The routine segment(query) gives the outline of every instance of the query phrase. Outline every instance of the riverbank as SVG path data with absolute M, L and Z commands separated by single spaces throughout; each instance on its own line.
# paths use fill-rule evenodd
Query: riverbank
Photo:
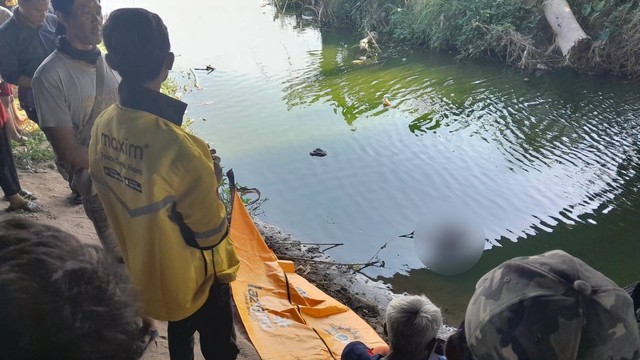
M 394 295 L 388 287 L 380 283 L 372 281 L 363 275 L 339 266 L 300 261 L 296 261 L 296 271 L 328 294 L 350 307 L 364 319 L 383 337 L 383 310 Z M 53 225 L 73 234 L 85 242 L 99 244 L 98 239 L 92 224 L 84 213 L 82 206 L 72 204 L 69 198 L 70 192 L 66 183 L 55 169 L 48 165 L 40 165 L 36 168 L 29 170 L 18 170 L 22 187 L 37 194 L 39 203 L 44 206 L 44 211 L 39 213 L 17 213 L 17 215 Z M 332 261 L 317 246 L 303 246 L 299 240 L 271 225 L 257 221 L 257 225 L 269 245 L 278 256 L 301 258 L 311 258 L 324 261 Z M 157 340 L 157 344 L 152 344 L 144 355 L 145 360 L 169 359 L 166 322 L 158 322 L 160 336 Z M 241 354 L 239 359 L 247 360 L 260 359 L 250 342 L 237 313 L 235 322 Z M 2 211 L 0 217 L 13 214 Z M 198 349 L 196 359 L 203 359 Z M 446 329 L 442 333 L 443 338 L 448 333 Z
M 384 310 L 391 299 L 396 296 L 388 286 L 370 279 L 345 267 L 309 261 L 296 261 L 296 271 L 325 292 L 351 308 L 383 337 Z M 74 205 L 70 199 L 70 190 L 58 172 L 49 166 L 40 166 L 35 170 L 19 170 L 18 173 L 22 187 L 37 194 L 39 202 L 45 210 L 39 213 L 9 213 L 5 211 L 0 212 L 0 216 L 15 214 L 56 226 L 76 236 L 84 242 L 100 244 L 91 222 L 86 216 L 81 205 Z M 332 260 L 322 252 L 318 246 L 307 246 L 275 226 L 256 220 L 256 224 L 268 244 L 279 257 L 304 258 L 325 261 Z M 158 321 L 158 328 L 160 335 L 156 344 L 151 344 L 142 359 L 149 360 L 169 359 L 166 322 Z M 239 316 L 236 312 L 235 324 L 241 353 L 238 359 L 251 360 L 259 358 L 245 331 Z M 445 338 L 453 328 L 445 327 L 441 332 L 441 337 Z M 203 359 L 198 349 L 196 359 Z
M 376 32 L 381 38 L 377 41 L 384 50 L 393 47 L 414 47 L 447 51 L 456 54 L 459 59 L 487 58 L 533 72 L 548 70 L 553 68 L 570 67 L 589 74 L 608 74 L 640 81 L 640 66 L 638 62 L 638 49 L 640 42 L 640 5 L 633 1 L 575 0 L 556 0 L 543 2 L 512 0 L 502 1 L 497 6 L 495 1 L 473 0 L 464 4 L 445 0 L 366 1 L 348 0 L 272 0 L 278 12 L 294 13 L 304 21 L 319 23 L 322 27 L 332 28 L 347 27 L 361 31 L 364 36 Z

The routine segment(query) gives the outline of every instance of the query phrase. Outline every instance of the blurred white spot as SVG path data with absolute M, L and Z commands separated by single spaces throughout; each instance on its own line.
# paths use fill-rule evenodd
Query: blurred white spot
M 475 221 L 472 215 L 467 213 L 462 209 L 447 207 L 439 209 L 438 213 L 425 214 L 419 219 L 414 232 L 414 247 L 419 258 L 425 266 L 436 273 L 444 275 L 456 275 L 468 271 L 478 262 L 484 250 L 485 241 L 482 226 Z

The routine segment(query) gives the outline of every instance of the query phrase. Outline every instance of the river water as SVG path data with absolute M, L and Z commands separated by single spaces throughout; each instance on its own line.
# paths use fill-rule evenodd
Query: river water
M 623 286 L 640 278 L 640 209 L 639 86 L 619 80 L 595 78 L 564 71 L 530 75 L 492 63 L 458 61 L 450 55 L 417 51 L 399 51 L 384 47 L 382 61 L 374 65 L 356 65 L 358 34 L 323 30 L 289 16 L 275 16 L 272 7 L 261 1 L 216 1 L 103 0 L 105 11 L 124 6 L 144 7 L 158 13 L 167 23 L 177 61 L 173 76 L 192 89 L 182 97 L 189 104 L 188 115 L 194 119 L 193 130 L 217 149 L 225 168 L 233 168 L 239 183 L 259 188 L 268 201 L 262 206 L 260 218 L 306 242 L 344 243 L 328 253 L 338 262 L 366 262 L 376 254 L 386 267 L 366 269 L 365 274 L 391 284 L 396 292 L 425 293 L 442 307 L 450 323 L 459 321 L 480 275 L 513 256 L 530 255 L 558 248 L 579 257 Z M 424 268 L 415 253 L 412 240 L 398 236 L 411 233 L 420 219 L 437 212 L 443 204 L 458 206 L 473 214 L 481 224 L 487 241 L 482 259 L 471 271 L 459 276 L 439 276 Z M 310 157 L 309 152 L 318 147 L 328 152 L 327 157 Z M 384 110 L 381 99 L 387 94 L 394 107 Z M 213 73 L 190 70 L 208 65 L 216 67 Z

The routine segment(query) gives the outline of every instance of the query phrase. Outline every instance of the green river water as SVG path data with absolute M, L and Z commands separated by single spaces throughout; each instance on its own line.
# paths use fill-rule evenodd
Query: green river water
M 328 252 L 337 262 L 367 262 L 386 243 L 378 255 L 386 267 L 366 269 L 366 274 L 392 285 L 395 292 L 424 293 L 442 307 L 449 322 L 459 322 L 479 276 L 513 256 L 530 255 L 558 248 L 579 257 L 621 285 L 640 280 L 640 194 L 640 97 L 637 84 L 558 71 L 542 74 L 525 74 L 493 63 L 458 61 L 450 55 L 417 51 L 395 51 L 384 46 L 382 61 L 374 65 L 356 65 L 358 34 L 323 30 L 312 24 L 300 24 L 293 16 L 275 16 L 272 8 L 261 1 L 221 1 L 103 0 L 105 11 L 124 6 L 144 7 L 158 13 L 167 23 L 177 61 L 173 77 L 200 89 L 184 94 L 194 131 L 217 149 L 225 168 L 233 168 L 239 183 L 258 188 L 268 199 L 259 218 L 306 242 L 337 242 L 345 244 Z M 411 239 L 397 237 L 412 232 L 421 218 L 437 211 L 442 204 L 454 204 L 472 212 L 482 225 L 487 242 L 480 262 L 470 272 L 456 276 L 439 276 L 426 269 L 416 256 Z M 197 82 L 191 70 L 211 64 L 217 69 L 210 74 L 195 71 Z M 318 147 L 328 151 L 326 158 L 310 157 L 309 152 Z M 382 107 L 382 96 L 388 95 L 394 107 L 388 110 Z

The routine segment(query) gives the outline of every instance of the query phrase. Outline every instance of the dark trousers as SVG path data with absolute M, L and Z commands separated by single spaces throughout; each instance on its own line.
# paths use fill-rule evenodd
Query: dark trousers
M 18 194 L 21 189 L 20 186 L 18 176 L 13 157 L 10 140 L 6 130 L 6 126 L 0 126 L 0 187 L 7 197 Z
M 168 339 L 170 356 L 171 360 L 194 360 L 194 333 L 198 330 L 200 337 L 200 346 L 205 359 L 235 360 L 239 351 L 236 342 L 231 300 L 231 288 L 229 284 L 220 284 L 216 283 L 211 288 L 208 299 L 202 307 L 189 317 L 179 321 L 169 321 L 168 326 Z
M 39 121 L 35 107 L 29 105 L 23 102 L 20 102 L 20 107 L 24 110 L 26 114 L 29 119 L 39 125 Z

